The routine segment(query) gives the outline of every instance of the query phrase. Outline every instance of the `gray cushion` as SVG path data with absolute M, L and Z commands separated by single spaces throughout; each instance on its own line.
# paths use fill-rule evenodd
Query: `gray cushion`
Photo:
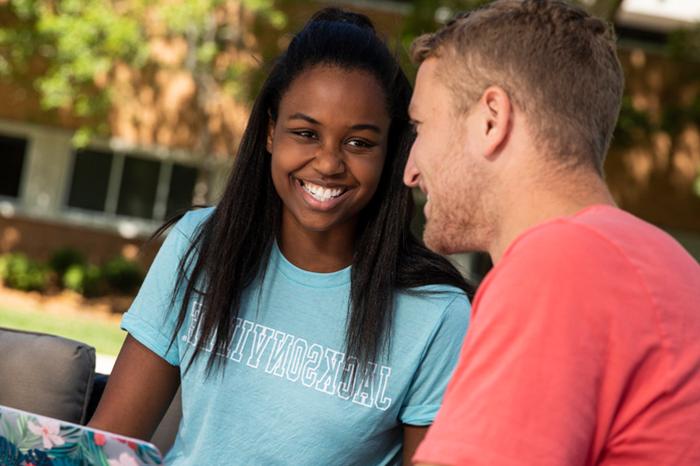
M 92 389 L 95 366 L 95 349 L 81 342 L 46 334 L 18 331 L 0 327 L 0 404 L 71 422 L 84 424 L 88 401 Z

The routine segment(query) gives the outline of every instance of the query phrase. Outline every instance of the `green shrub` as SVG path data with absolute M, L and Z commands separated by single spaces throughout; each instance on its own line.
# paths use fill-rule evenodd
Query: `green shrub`
M 2 256 L 0 263 L 0 277 L 2 277 L 5 286 L 24 291 L 42 291 L 47 287 L 49 276 L 48 270 L 37 262 L 30 259 L 25 255 L 20 253 L 11 253 Z
M 72 265 L 85 265 L 86 261 L 84 256 L 81 252 L 71 248 L 63 248 L 55 251 L 49 261 L 49 267 L 61 278 Z
M 7 275 L 9 258 L 10 254 L 2 254 L 4 255 L 0 255 L 0 278 L 1 280 L 5 280 Z
M 102 272 L 106 282 L 110 288 L 117 292 L 126 293 L 134 293 L 140 285 L 143 279 L 143 274 L 137 263 L 124 258 L 120 256 L 108 261 L 103 267 Z
M 68 267 L 63 276 L 63 286 L 68 289 L 75 291 L 87 297 L 93 297 L 101 294 L 102 288 L 102 276 L 100 268 L 91 264 L 87 265 L 83 264 L 75 264 Z

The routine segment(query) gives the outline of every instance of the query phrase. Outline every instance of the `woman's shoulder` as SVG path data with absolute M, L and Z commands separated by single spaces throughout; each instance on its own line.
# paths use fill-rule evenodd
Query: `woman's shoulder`
M 193 239 L 197 231 L 212 214 L 214 211 L 215 207 L 208 207 L 206 208 L 201 208 L 188 211 L 176 223 L 173 228 L 173 230 L 179 233 L 189 240 Z
M 401 290 L 397 294 L 397 308 L 414 309 L 425 315 L 432 315 L 438 318 L 449 312 L 468 313 L 470 309 L 470 303 L 466 293 L 462 290 L 454 286 L 445 284 L 432 284 Z

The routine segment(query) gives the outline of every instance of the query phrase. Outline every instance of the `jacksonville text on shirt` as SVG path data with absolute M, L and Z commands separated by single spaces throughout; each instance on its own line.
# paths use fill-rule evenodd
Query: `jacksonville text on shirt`
M 388 382 L 392 371 L 391 367 L 370 362 L 366 366 L 363 377 L 358 377 L 358 360 L 352 356 L 346 359 L 344 353 L 317 343 L 310 343 L 306 339 L 245 319 L 237 318 L 232 340 L 227 353 L 220 355 L 236 363 L 245 364 L 249 367 L 323 393 L 366 407 L 386 411 L 391 405 L 393 400 L 386 395 Z M 192 306 L 187 334 L 181 339 L 193 348 L 200 336 L 198 326 L 201 303 L 196 301 Z M 214 337 L 205 349 L 212 352 Z

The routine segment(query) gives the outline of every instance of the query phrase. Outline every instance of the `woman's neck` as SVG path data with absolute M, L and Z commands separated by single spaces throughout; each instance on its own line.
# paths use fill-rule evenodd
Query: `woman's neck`
M 355 224 L 343 225 L 328 231 L 316 232 L 303 229 L 294 219 L 283 218 L 282 225 L 282 230 L 278 239 L 280 249 L 287 260 L 301 269 L 313 272 L 328 273 L 340 270 L 352 264 L 355 238 Z

